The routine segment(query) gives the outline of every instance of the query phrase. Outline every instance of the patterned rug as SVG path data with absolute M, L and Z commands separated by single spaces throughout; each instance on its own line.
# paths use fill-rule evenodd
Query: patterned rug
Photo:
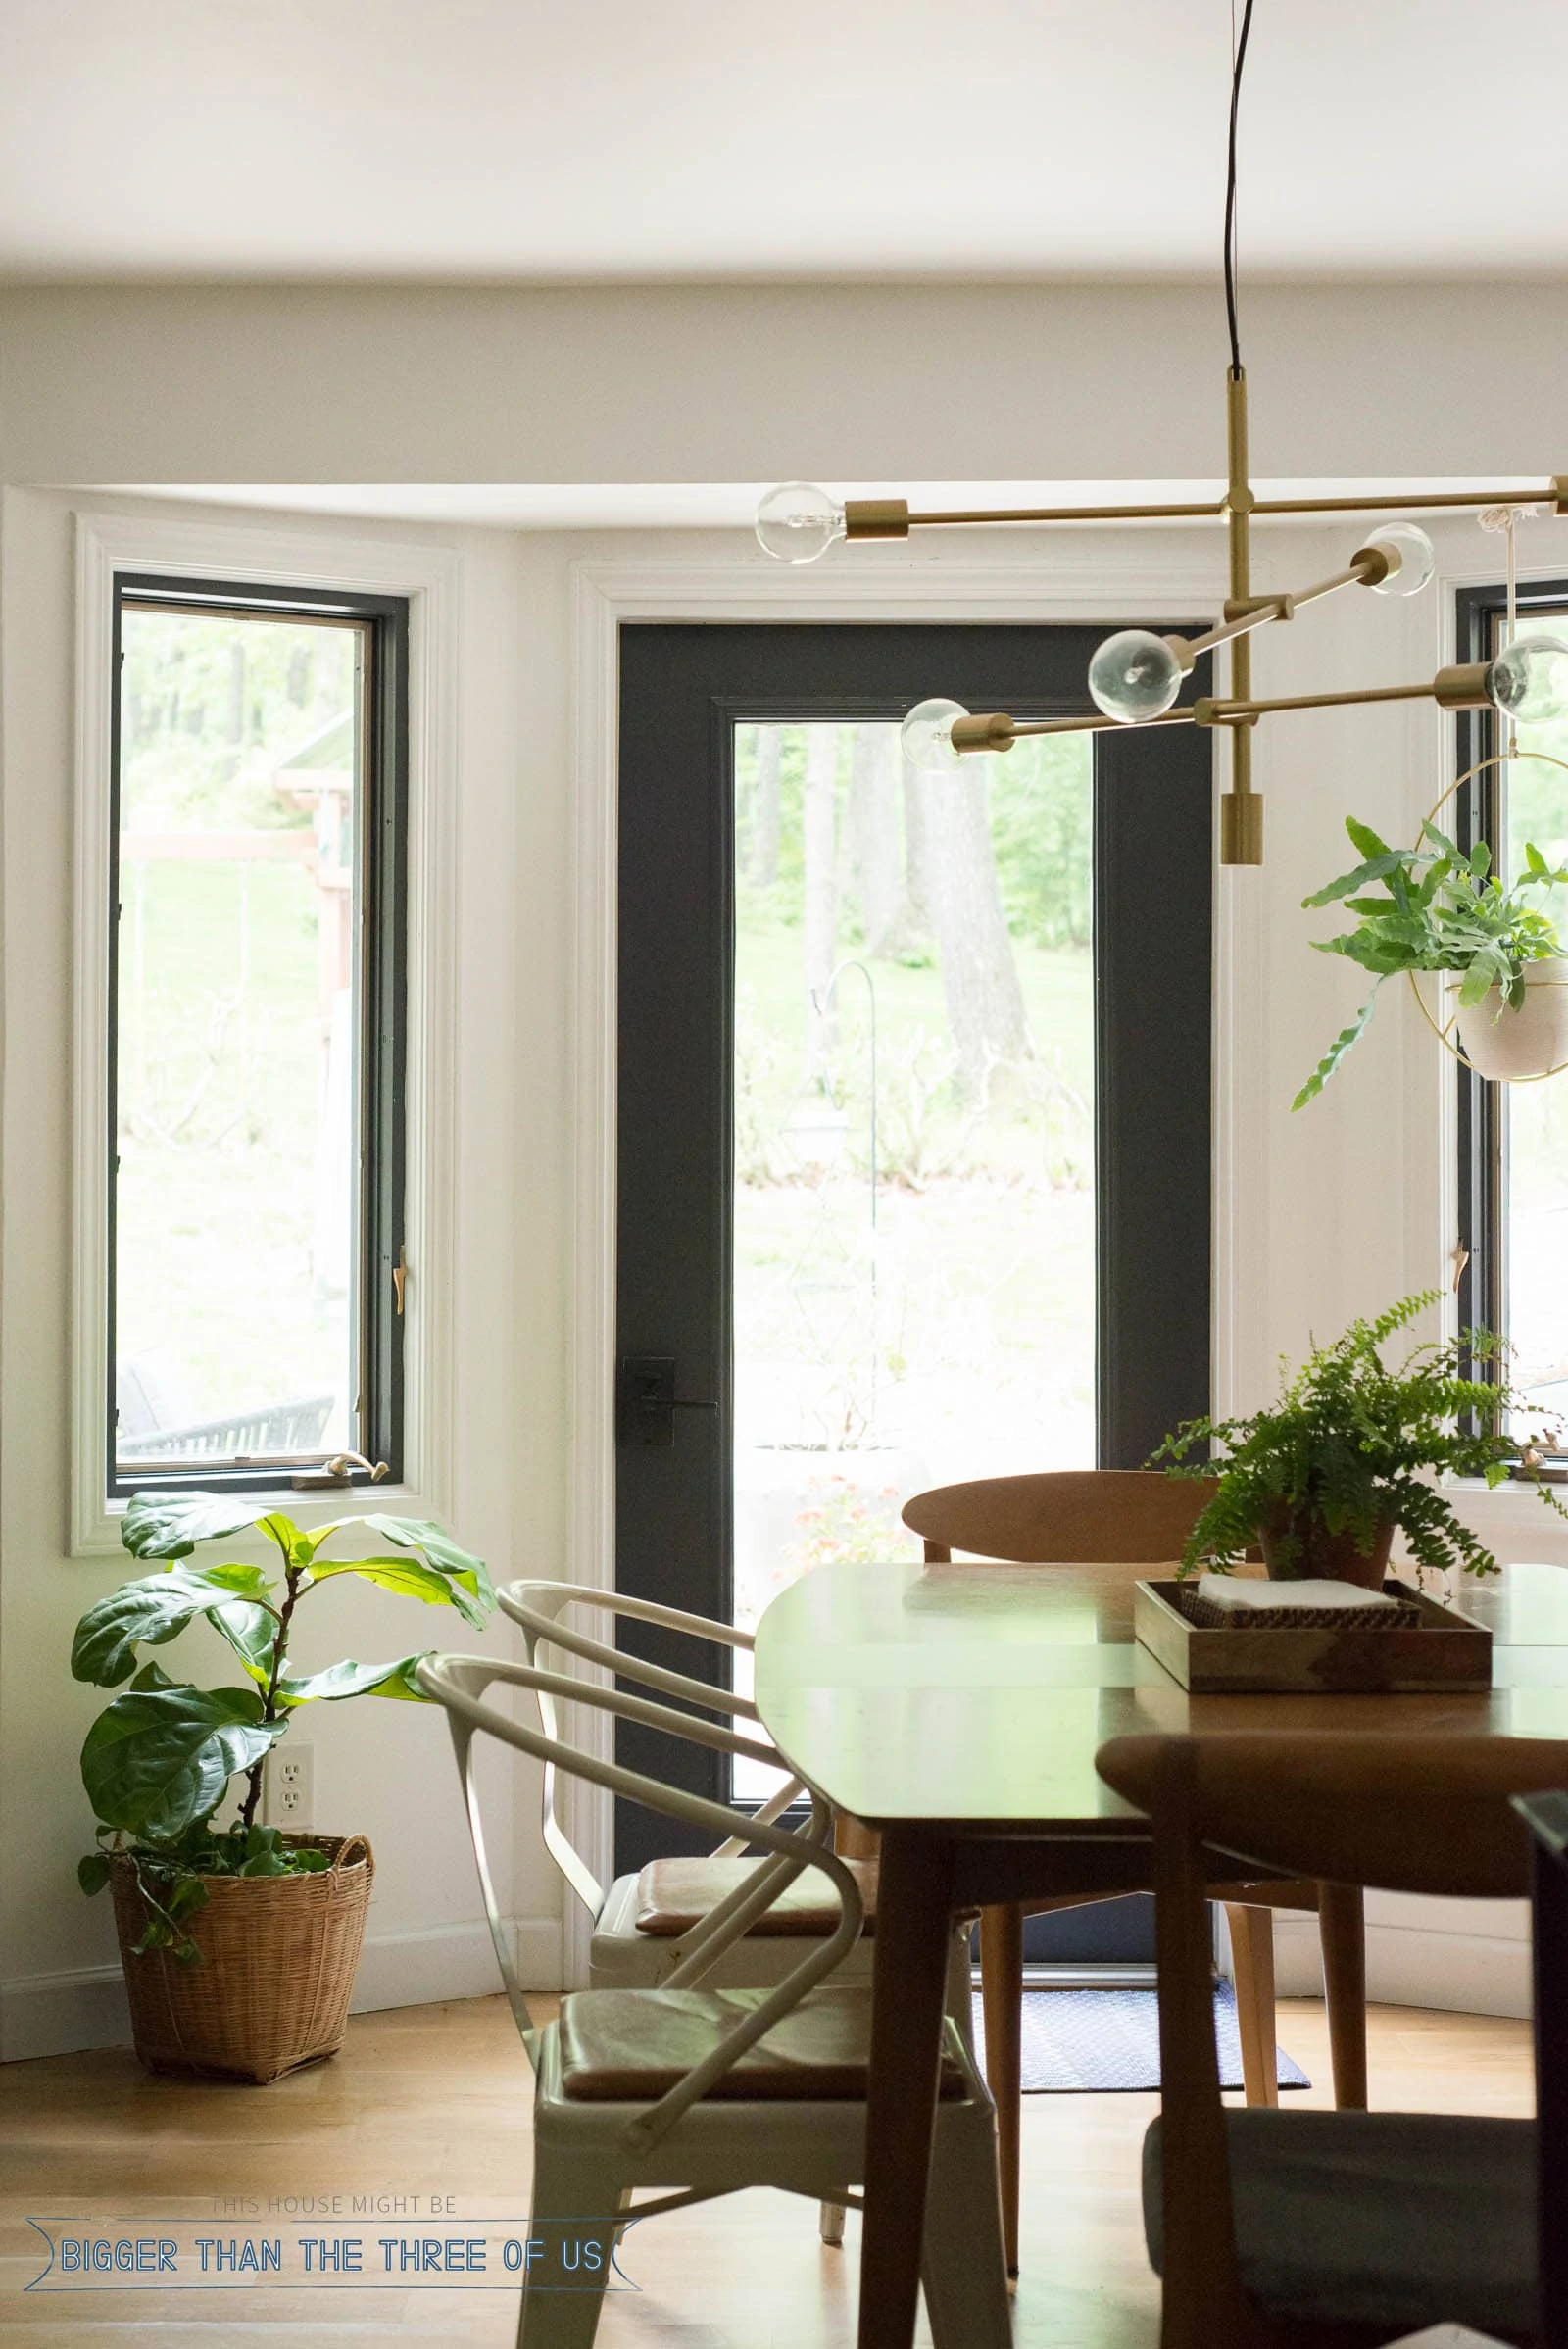
M 1152 1989 L 1026 1990 L 1022 2003 L 1022 2085 L 1025 2092 L 1106 2092 L 1157 2090 L 1160 2080 L 1156 1993 Z M 1215 2024 L 1222 2086 L 1239 2089 L 1243 2083 L 1236 2001 L 1231 1983 L 1221 1982 L 1214 1991 Z M 1283 2050 L 1277 2050 L 1277 2076 L 1280 2089 L 1310 2087 L 1309 2079 Z M 977 2050 L 983 2055 L 984 2033 L 981 1996 L 974 1993 L 974 2032 Z

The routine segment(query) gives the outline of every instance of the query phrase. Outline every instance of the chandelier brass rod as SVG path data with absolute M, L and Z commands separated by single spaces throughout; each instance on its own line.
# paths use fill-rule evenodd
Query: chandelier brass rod
M 1548 505 L 1558 514 L 1568 510 L 1568 476 L 1558 476 L 1544 487 L 1531 490 L 1410 493 L 1323 498 L 1258 499 L 1251 511 L 1258 515 L 1346 513 L 1400 512 L 1411 509 L 1441 509 L 1457 510 Z
M 1050 509 L 961 510 L 938 512 L 909 512 L 906 517 L 908 526 L 969 525 L 1148 519 L 1221 518 L 1225 510 L 1224 500 L 1190 503 L 1063 507 Z
M 1374 584 L 1374 577 L 1387 576 L 1387 561 L 1370 549 L 1347 569 L 1298 591 L 1256 597 L 1250 610 L 1233 616 L 1201 635 L 1182 641 L 1187 656 L 1196 656 L 1252 633 L 1271 622 L 1292 617 L 1297 608 L 1327 596 L 1350 584 Z
M 1104 715 L 1087 715 L 1048 721 L 1009 721 L 1008 739 L 1088 731 L 1119 731 L 1124 733 L 1141 731 L 1149 727 L 1196 722 L 1194 707 L 1186 706 L 1129 725 L 1125 721 Z M 961 749 L 1002 747 L 994 740 L 988 744 L 959 743 Z
M 1195 706 L 1196 723 L 1206 724 L 1234 722 L 1244 724 L 1259 716 L 1285 710 L 1360 705 L 1435 697 L 1437 687 L 1431 682 L 1414 685 L 1361 689 L 1264 699 L 1202 699 Z
M 900 501 L 850 501 L 845 508 L 851 523 L 848 536 L 896 535 L 916 527 L 1092 522 L 1126 520 L 1228 519 L 1233 512 L 1227 496 L 1211 501 L 1125 505 L 1102 505 L 1021 509 L 970 509 L 934 512 L 903 512 Z M 1357 496 L 1256 499 L 1250 511 L 1257 516 L 1326 514 L 1396 513 L 1414 509 L 1461 511 L 1502 507 L 1549 506 L 1556 514 L 1568 514 L 1568 475 L 1561 475 L 1539 488 L 1454 492 L 1375 492 Z M 882 526 L 872 531 L 859 523 L 859 515 L 876 507 Z M 882 506 L 901 508 L 897 515 L 880 516 Z

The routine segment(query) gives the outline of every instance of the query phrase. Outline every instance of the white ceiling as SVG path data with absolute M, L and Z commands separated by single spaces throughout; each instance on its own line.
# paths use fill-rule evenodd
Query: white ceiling
M 472 280 L 996 274 L 1165 276 L 1210 271 L 1217 263 L 1231 20 L 1224 0 L 582 0 L 570 7 L 534 0 L 5 0 L 0 10 L 0 274 L 14 279 L 278 278 Z M 1244 122 L 1243 267 L 1277 274 L 1544 273 L 1568 268 L 1560 155 L 1568 87 L 1568 7 L 1536 0 L 1257 0 Z

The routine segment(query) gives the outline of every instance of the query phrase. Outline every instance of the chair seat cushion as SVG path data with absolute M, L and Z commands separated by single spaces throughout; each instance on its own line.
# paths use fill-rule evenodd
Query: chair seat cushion
M 1536 2126 L 1524 2120 L 1351 2112 L 1281 2112 L 1255 2109 L 1225 2112 L 1242 2283 L 1269 2313 L 1324 2324 L 1388 2324 L 1412 2329 L 1444 2321 L 1509 2334 L 1529 2334 L 1537 2325 Z M 1143 2185 L 1146 2235 L 1152 2267 L 1163 2273 L 1159 2121 L 1145 2139 Z
M 563 2092 L 568 2099 L 645 2101 L 660 2097 L 770 1994 L 763 1990 L 662 1989 L 574 1991 L 561 2001 L 559 2035 Z M 828 1986 L 809 1993 L 708 2091 L 712 2099 L 859 2100 L 866 2096 L 871 1998 L 868 1990 Z M 963 2094 L 965 2081 L 955 2026 L 947 2022 L 941 2086 L 945 2097 Z
M 659 1937 L 677 1937 L 691 1931 L 716 1904 L 730 1895 L 761 1863 L 754 1859 L 663 1858 L 645 1865 L 637 1881 L 635 1930 Z M 838 1924 L 840 1909 L 837 1893 L 822 1872 L 811 1866 L 795 1879 L 749 1931 L 760 1936 L 826 1937 Z M 873 1930 L 877 1873 L 875 1862 L 845 1862 L 857 1882 L 866 1912 L 866 1931 Z

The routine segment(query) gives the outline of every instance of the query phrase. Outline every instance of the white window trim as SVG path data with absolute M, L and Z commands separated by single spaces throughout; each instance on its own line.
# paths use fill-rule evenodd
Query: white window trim
M 407 1130 L 407 1220 L 410 1270 L 405 1334 L 405 1477 L 373 1488 L 376 1501 L 420 1516 L 449 1516 L 455 1429 L 456 1338 L 452 1203 L 457 1166 L 455 1012 L 459 909 L 455 807 L 458 557 L 438 546 L 237 523 L 227 515 L 197 520 L 81 510 L 76 514 L 75 765 L 73 1121 L 74 1223 L 70 1549 L 73 1556 L 118 1552 L 124 1502 L 107 1498 L 104 1452 L 104 1401 L 108 1386 L 108 997 L 113 578 L 119 570 L 403 596 L 409 598 L 409 873 Z M 284 1485 L 275 1497 L 302 1524 L 342 1515 L 345 1493 L 302 1494 Z

